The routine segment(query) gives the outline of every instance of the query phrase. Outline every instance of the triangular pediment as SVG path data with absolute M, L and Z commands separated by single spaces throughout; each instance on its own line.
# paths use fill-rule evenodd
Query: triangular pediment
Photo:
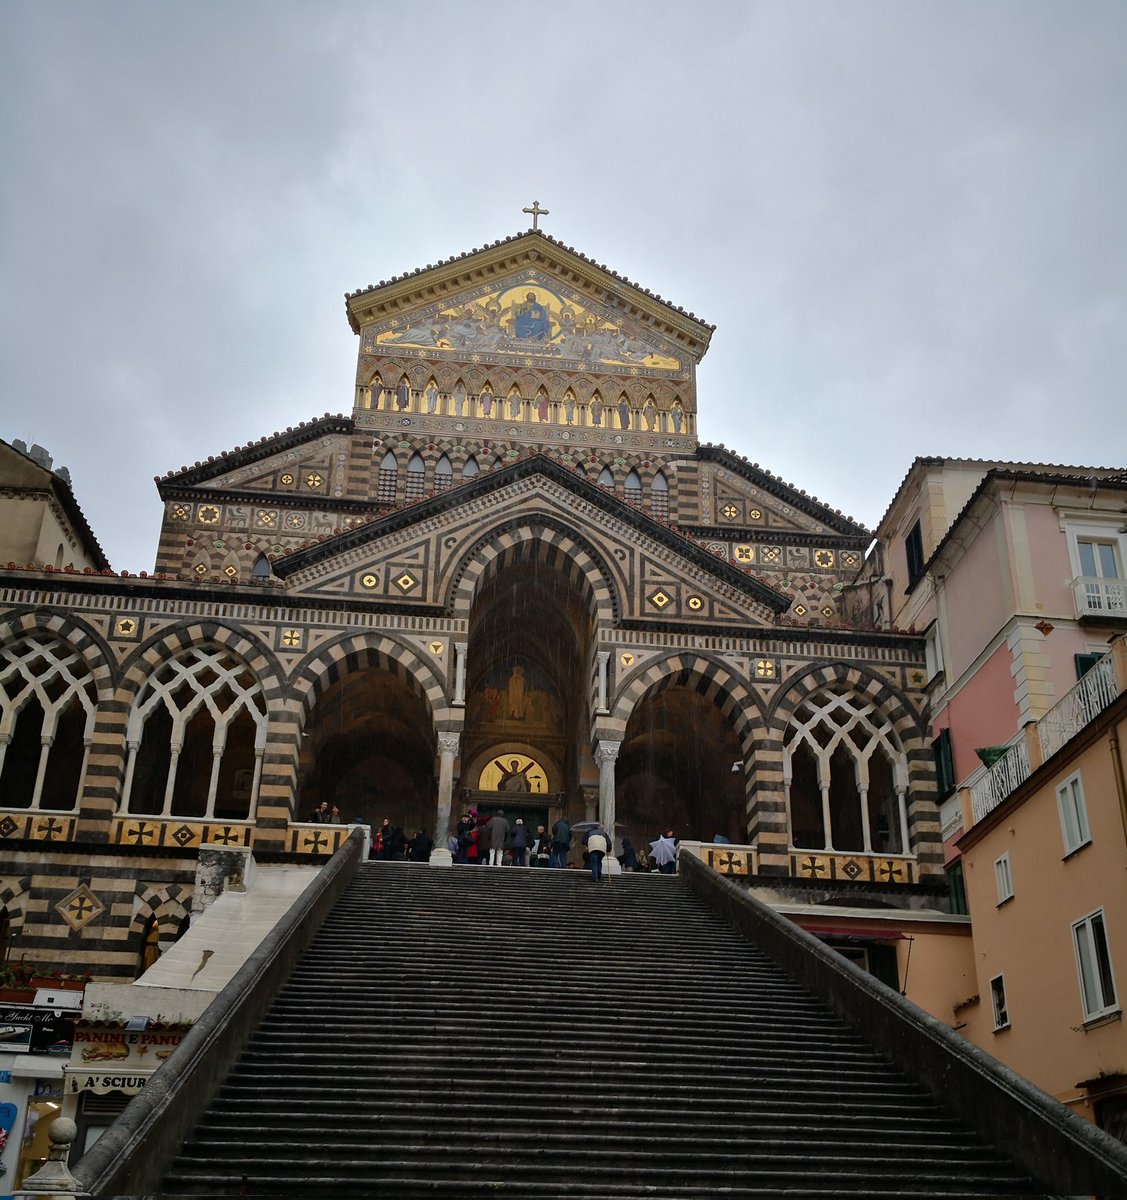
M 156 481 L 163 496 L 173 491 L 179 495 L 186 489 L 211 491 L 276 493 L 282 496 L 300 496 L 306 500 L 329 494 L 334 458 L 354 429 L 351 419 L 341 416 L 327 416 L 274 434 L 247 445 L 223 452 L 205 461 L 170 472 Z
M 870 536 L 864 526 L 760 467 L 722 447 L 702 445 L 698 452 L 708 480 L 711 510 L 701 512 L 701 524 L 723 529 L 768 533 L 774 531 L 784 538 L 787 533 L 800 533 L 838 539 L 842 536 L 864 538 Z
M 524 234 L 350 295 L 346 300 L 352 328 L 362 336 L 361 353 L 369 356 L 415 352 L 430 357 L 488 355 L 491 361 L 549 361 L 564 370 L 613 368 L 632 369 L 650 375 L 686 376 L 707 349 L 712 327 L 625 278 L 537 231 Z
M 695 543 L 540 455 L 496 471 L 437 497 L 344 532 L 274 562 L 274 569 L 294 596 L 417 609 L 431 613 L 449 609 L 461 576 L 495 536 L 515 541 L 551 537 L 560 546 L 574 546 L 580 557 L 598 564 L 621 621 L 741 626 L 771 624 L 788 600 L 766 584 L 721 561 Z

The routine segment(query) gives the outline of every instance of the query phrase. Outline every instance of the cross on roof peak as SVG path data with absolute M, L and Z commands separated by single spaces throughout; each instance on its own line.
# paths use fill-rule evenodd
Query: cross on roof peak
M 532 227 L 533 231 L 538 231 L 538 219 L 540 215 L 549 215 L 549 210 L 539 207 L 539 200 L 534 200 L 532 206 L 523 208 L 522 212 L 532 215 L 533 219 Z

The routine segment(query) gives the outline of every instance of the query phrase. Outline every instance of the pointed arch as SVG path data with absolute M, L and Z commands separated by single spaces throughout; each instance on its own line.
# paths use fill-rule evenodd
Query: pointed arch
M 622 610 L 620 591 L 625 585 L 616 581 L 606 561 L 591 543 L 556 519 L 537 515 L 519 518 L 488 532 L 469 546 L 461 556 L 445 591 L 445 608 L 450 613 L 469 613 L 476 593 L 484 582 L 500 569 L 513 563 L 540 563 L 564 571 L 580 592 L 593 619 L 600 625 L 616 623 Z
M 434 490 L 439 493 L 447 490 L 453 485 L 453 468 L 448 454 L 443 453 L 438 460 L 435 467 L 434 484 Z
M 377 480 L 377 501 L 383 503 L 395 503 L 397 497 L 399 464 L 395 452 L 389 448 L 384 454 L 381 460 Z
M 669 493 L 668 482 L 663 471 L 659 469 L 655 473 L 650 485 L 650 510 L 653 516 L 660 519 L 667 518 L 669 511 Z
M 642 501 L 642 485 L 641 480 L 636 469 L 631 468 L 627 474 L 624 485 L 624 494 L 627 503 L 635 507 L 641 507 Z
M 611 469 L 608 465 L 603 465 L 598 476 L 598 486 L 609 491 L 614 491 L 615 487 L 615 482 L 614 475 Z
M 466 461 L 462 469 L 462 475 L 463 481 L 479 474 L 480 470 L 477 458 L 472 454 Z
M 408 462 L 406 479 L 405 498 L 408 501 L 420 499 L 425 493 L 425 463 L 420 453 L 414 452 Z

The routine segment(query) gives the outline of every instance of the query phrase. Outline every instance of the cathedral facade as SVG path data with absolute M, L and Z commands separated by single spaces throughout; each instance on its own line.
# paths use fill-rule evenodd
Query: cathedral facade
M 157 479 L 164 521 L 153 572 L 121 576 L 92 554 L 8 551 L 0 579 L 0 894 L 11 954 L 124 980 L 185 925 L 200 845 L 247 846 L 265 860 L 327 856 L 348 830 L 308 821 L 322 801 L 349 819 L 427 830 L 440 848 L 463 807 L 501 807 L 533 824 L 598 817 L 637 846 L 667 830 L 696 843 L 713 866 L 755 885 L 855 903 L 941 906 L 945 889 L 920 637 L 878 629 L 853 588 L 872 535 L 860 525 L 728 449 L 698 443 L 696 371 L 714 328 L 536 229 L 345 297 L 359 352 L 351 414 L 313 419 Z M 11 486 L 0 497 L 9 510 L 32 499 Z

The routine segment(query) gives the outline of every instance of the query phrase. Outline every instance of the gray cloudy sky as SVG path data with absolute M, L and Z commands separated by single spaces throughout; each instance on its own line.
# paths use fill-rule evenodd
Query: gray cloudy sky
M 349 3 L 0 0 L 0 436 L 40 441 L 72 472 L 78 497 L 116 568 L 150 569 L 161 511 L 151 477 L 324 412 L 350 411 L 356 343 L 345 321 L 342 293 L 523 230 L 534 197 L 551 210 L 546 231 L 719 326 L 699 375 L 701 439 L 724 443 L 872 526 L 918 453 L 1110 465 L 1127 464 L 1127 3 L 1089 0 L 669 3 Z

